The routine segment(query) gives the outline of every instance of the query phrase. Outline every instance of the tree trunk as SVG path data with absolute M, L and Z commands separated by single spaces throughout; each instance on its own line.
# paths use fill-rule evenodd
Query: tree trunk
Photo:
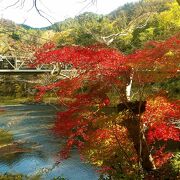
M 123 124 L 128 130 L 130 139 L 131 139 L 134 145 L 134 147 L 136 151 L 142 166 L 143 170 L 148 171 L 152 171 L 155 167 L 150 157 L 151 155 L 148 149 L 148 147 L 141 131 L 141 127 L 139 115 L 143 112 L 145 111 L 145 106 L 146 102 L 142 102 L 140 105 L 140 102 L 136 101 L 137 102 L 127 102 L 127 104 L 124 104 L 122 103 L 117 106 L 119 112 L 124 110 L 128 109 L 131 111 L 132 115 L 126 120 L 124 120 Z
M 126 87 L 126 96 L 128 101 L 132 100 L 131 99 L 131 91 L 133 79 L 133 73 L 134 75 L 133 71 L 133 67 L 132 70 L 132 71 L 129 76 L 130 78 L 127 86 Z
M 153 170 L 154 167 L 152 161 L 150 159 L 150 155 L 145 139 L 143 137 L 142 132 L 141 134 L 140 122 L 138 117 L 134 117 L 131 119 L 129 119 L 124 122 L 125 127 L 128 129 L 129 135 L 129 136 L 132 140 L 134 145 L 134 147 L 138 155 L 141 162 L 142 167 L 145 171 L 149 171 Z

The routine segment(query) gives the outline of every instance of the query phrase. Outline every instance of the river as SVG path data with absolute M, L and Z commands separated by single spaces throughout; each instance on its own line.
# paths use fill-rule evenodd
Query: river
M 53 178 L 53 177 L 62 176 L 70 180 L 98 180 L 98 175 L 93 167 L 88 164 L 82 162 L 76 150 L 73 150 L 72 155 L 69 159 L 63 161 L 56 166 L 54 166 L 57 161 L 57 154 L 62 147 L 63 143 L 63 139 L 57 138 L 51 130 L 53 123 L 55 115 L 55 110 L 53 107 L 41 104 L 31 105 L 1 106 L 0 108 L 6 110 L 0 114 L 0 128 L 6 130 L 12 134 L 15 142 L 18 142 L 25 151 L 21 152 L 11 153 L 4 155 L 0 154 L 0 173 L 10 172 L 11 173 L 20 173 L 28 175 L 28 176 L 33 175 L 41 174 L 43 180 L 49 180 Z

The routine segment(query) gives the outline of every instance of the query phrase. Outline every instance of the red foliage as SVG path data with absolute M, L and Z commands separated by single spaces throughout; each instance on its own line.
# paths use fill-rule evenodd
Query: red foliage
M 140 50 L 138 50 L 134 53 L 129 55 L 128 56 L 127 58 L 130 66 L 134 68 L 135 72 L 134 73 L 133 81 L 139 83 L 137 84 L 142 84 L 150 82 L 157 82 L 162 81 L 167 78 L 170 78 L 174 76 L 178 76 L 179 65 L 180 61 L 180 40 L 175 36 L 163 42 L 158 42 L 152 41 L 146 44 L 145 48 Z
M 144 124 L 148 127 L 147 139 L 150 144 L 156 141 L 160 141 L 161 140 L 165 141 L 169 140 L 180 141 L 180 130 L 172 124 L 177 122 L 179 121 L 180 113 L 180 108 L 178 102 L 174 103 L 169 102 L 165 97 L 158 96 L 154 99 L 152 99 L 148 101 L 147 102 L 146 110 L 142 117 L 142 120 Z
M 106 129 L 97 129 L 96 132 L 95 138 L 96 140 L 100 140 L 100 141 L 104 139 L 109 139 L 111 136 L 112 132 L 110 130 Z
M 106 48 L 91 46 L 93 47 L 88 47 L 72 46 L 68 46 L 60 49 L 56 49 L 49 51 L 45 48 L 45 51 L 39 50 L 41 51 L 37 51 L 35 55 L 37 59 L 35 63 L 40 64 L 58 62 L 70 64 L 73 64 L 73 67 L 80 70 L 89 70 L 101 72 L 102 70 L 105 71 L 106 69 L 106 73 L 114 75 L 115 72 L 121 70 L 121 66 L 125 63 L 125 56 L 115 50 Z M 112 72 L 113 69 L 113 74 Z
M 113 169 L 112 168 L 107 166 L 104 166 L 100 168 L 97 172 L 102 173 L 100 174 L 105 174 L 109 172 L 107 171 L 112 171 Z
M 66 146 L 61 154 L 64 158 L 67 157 L 71 149 L 74 145 L 81 149 L 83 149 L 86 144 L 100 143 L 107 139 L 111 139 L 110 148 L 105 152 L 113 153 L 109 151 L 115 146 L 118 146 L 117 139 L 119 137 L 122 144 L 125 148 L 132 147 L 123 140 L 127 138 L 127 133 L 123 132 L 122 128 L 115 132 L 112 124 L 107 126 L 108 123 L 101 127 L 95 126 L 97 119 L 104 115 L 101 109 L 111 104 L 108 93 L 115 89 L 119 96 L 119 101 L 125 94 L 125 88 L 129 83 L 130 74 L 133 72 L 133 83 L 140 85 L 149 82 L 154 82 L 162 80 L 166 78 L 172 77 L 177 75 L 178 66 L 180 58 L 180 39 L 173 37 L 164 42 L 151 42 L 143 49 L 137 51 L 133 54 L 126 56 L 113 49 L 96 46 L 87 47 L 73 46 L 69 46 L 58 49 L 51 43 L 44 46 L 36 52 L 36 64 L 49 64 L 57 62 L 67 64 L 71 64 L 77 71 L 78 76 L 63 80 L 44 86 L 37 86 L 38 91 L 39 89 L 38 98 L 40 98 L 48 91 L 55 90 L 58 96 L 60 102 L 67 105 L 67 111 L 58 113 L 54 129 L 57 134 L 68 137 Z M 172 140 L 179 141 L 179 131 L 172 123 L 172 121 L 177 121 L 180 115 L 177 103 L 169 103 L 165 97 L 158 97 L 152 100 L 148 100 L 146 110 L 142 118 L 142 124 L 144 124 L 147 130 L 147 138 L 150 145 L 157 141 L 164 140 L 162 141 Z M 167 160 L 170 155 L 166 155 L 162 161 Z M 159 166 L 163 162 L 156 161 Z M 115 134 L 118 136 L 113 138 L 110 137 Z M 71 97 L 71 101 L 67 99 Z
M 173 154 L 170 152 L 166 153 L 163 151 L 165 147 L 164 146 L 159 149 L 155 151 L 154 156 L 153 156 L 156 167 L 160 167 L 164 164 L 171 158 Z
M 178 69 L 178 65 L 180 61 L 180 40 L 175 36 L 163 42 L 152 41 L 146 44 L 145 48 L 140 50 L 138 50 L 134 53 L 129 55 L 128 58 L 129 63 L 135 68 L 138 70 L 142 70 L 149 69 L 154 70 L 154 69 L 158 70 L 159 69 L 172 72 L 176 72 Z
M 148 143 L 150 144 L 156 141 L 161 141 L 159 140 L 165 141 L 169 140 L 180 141 L 180 129 L 179 129 L 173 125 L 171 124 L 172 125 L 162 122 L 160 123 L 154 123 L 150 128 L 148 131 L 147 136 Z
M 174 124 L 175 124 L 179 123 L 180 113 L 180 109 L 179 104 L 176 100 L 176 102 L 169 102 L 166 97 L 161 96 L 157 96 L 157 97 L 149 99 L 147 102 L 146 110 L 142 117 L 142 121 L 146 127 L 146 133 L 147 141 L 149 145 L 153 150 L 152 153 L 156 166 L 159 167 L 165 163 L 171 158 L 172 154 L 173 153 L 163 151 L 165 148 L 165 144 L 161 149 L 157 150 L 154 145 L 159 141 L 163 142 L 170 140 L 178 142 L 180 141 L 180 129 L 177 128 Z

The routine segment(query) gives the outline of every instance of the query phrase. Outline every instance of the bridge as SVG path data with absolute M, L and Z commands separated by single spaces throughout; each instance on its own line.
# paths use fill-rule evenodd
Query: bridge
M 53 75 L 56 74 L 65 78 L 69 78 L 72 77 L 77 76 L 77 71 L 72 69 L 69 65 L 65 65 L 61 63 L 56 63 L 49 65 L 44 64 L 35 66 L 31 66 L 33 65 L 33 58 L 23 57 L 10 56 L 6 56 L 0 55 L 0 74 L 4 74 L 2 75 L 9 74 L 14 74 L 16 75 L 25 73 L 26 74 L 34 74 L 49 73 Z

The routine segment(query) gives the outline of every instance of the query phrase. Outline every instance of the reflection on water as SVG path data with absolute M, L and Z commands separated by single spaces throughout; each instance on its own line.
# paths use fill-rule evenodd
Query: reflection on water
M 55 111 L 52 107 L 45 105 L 21 105 L 17 106 L 7 106 L 3 107 L 6 111 L 0 115 L 0 128 L 4 129 L 13 134 L 14 141 L 18 143 L 10 147 L 9 152 L 13 148 L 14 152 L 9 154 L 0 155 L 0 173 L 10 172 L 11 173 L 21 173 L 29 175 L 37 174 L 42 172 L 46 172 L 47 169 L 52 169 L 43 174 L 43 178 L 48 180 L 61 175 L 65 177 L 70 180 L 94 180 L 98 179 L 98 176 L 93 168 L 89 165 L 85 164 L 81 162 L 78 154 L 75 150 L 72 153 L 72 157 L 62 162 L 58 166 L 54 166 L 56 160 L 56 156 L 60 149 L 63 143 L 63 140 L 56 138 L 50 130 L 53 124 Z M 18 148 L 15 147 L 18 145 Z

